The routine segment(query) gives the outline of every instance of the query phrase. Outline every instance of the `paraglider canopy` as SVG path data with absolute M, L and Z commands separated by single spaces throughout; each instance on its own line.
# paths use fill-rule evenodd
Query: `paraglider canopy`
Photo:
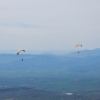
M 77 44 L 75 47 L 75 48 L 78 47 L 82 47 L 82 44 Z
M 22 49 L 17 51 L 17 55 L 19 55 L 21 51 L 22 52 L 26 52 L 26 51 Z

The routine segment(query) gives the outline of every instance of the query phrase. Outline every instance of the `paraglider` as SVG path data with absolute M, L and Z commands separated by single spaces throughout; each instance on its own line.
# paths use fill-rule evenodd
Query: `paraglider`
M 26 51 L 22 49 L 23 50 L 18 50 L 17 53 L 17 55 L 19 55 L 21 51 L 22 52 L 26 52 Z M 23 62 L 23 59 L 22 60 Z
M 75 48 L 80 47 L 82 47 L 82 44 L 77 44 L 75 47 Z M 79 50 L 78 53 L 80 53 Z

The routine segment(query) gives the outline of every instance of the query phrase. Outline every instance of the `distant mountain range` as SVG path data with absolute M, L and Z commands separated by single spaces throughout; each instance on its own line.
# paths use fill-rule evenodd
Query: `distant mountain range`
M 96 48 L 98 49 L 90 50 L 78 50 L 80 51 L 76 50 L 78 51 L 74 50 L 76 51 L 70 50 L 26 50 L 26 52 L 24 53 L 21 54 L 25 54 L 38 55 L 42 55 L 40 54 L 45 55 L 66 55 L 72 57 L 80 57 L 93 56 L 100 55 L 100 48 Z M 15 56 L 17 51 L 15 50 L 2 50 L 1 49 L 0 54 L 15 54 Z M 79 52 L 79 53 L 78 54 L 78 52 Z M 79 56 L 79 54 L 80 54 L 80 55 Z
M 17 72 L 15 71 L 20 72 L 18 71 L 26 72 L 45 73 L 63 73 L 61 74 L 66 73 L 81 73 L 100 72 L 100 49 L 97 49 L 93 50 L 84 50 L 79 52 L 81 53 L 74 52 L 64 55 L 60 56 L 62 55 L 45 54 L 37 55 L 25 54 L 21 54 L 17 56 L 18 55 L 12 54 L 1 54 L 0 57 L 0 70 L 1 72 L 6 71 L 4 72 L 10 71 Z M 22 60 L 23 58 L 23 62 Z
M 66 54 L 66 56 L 71 57 L 77 57 L 81 58 L 81 57 L 94 56 L 100 56 L 100 48 L 92 50 L 85 50 L 72 52 L 68 54 Z M 79 52 L 79 53 L 78 54 L 78 52 Z

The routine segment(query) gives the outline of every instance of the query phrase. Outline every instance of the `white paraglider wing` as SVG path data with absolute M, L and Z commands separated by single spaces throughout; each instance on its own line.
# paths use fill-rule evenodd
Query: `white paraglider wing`
M 22 52 L 26 52 L 26 51 L 22 49 L 23 50 L 18 50 L 17 55 L 19 55 L 21 51 Z

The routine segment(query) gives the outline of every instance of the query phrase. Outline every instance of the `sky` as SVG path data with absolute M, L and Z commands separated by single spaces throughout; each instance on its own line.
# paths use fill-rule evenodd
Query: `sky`
M 100 0 L 0 0 L 0 50 L 16 50 L 20 49 L 31 50 L 74 50 L 75 45 L 80 43 L 83 45 L 82 49 L 91 49 L 100 48 Z

